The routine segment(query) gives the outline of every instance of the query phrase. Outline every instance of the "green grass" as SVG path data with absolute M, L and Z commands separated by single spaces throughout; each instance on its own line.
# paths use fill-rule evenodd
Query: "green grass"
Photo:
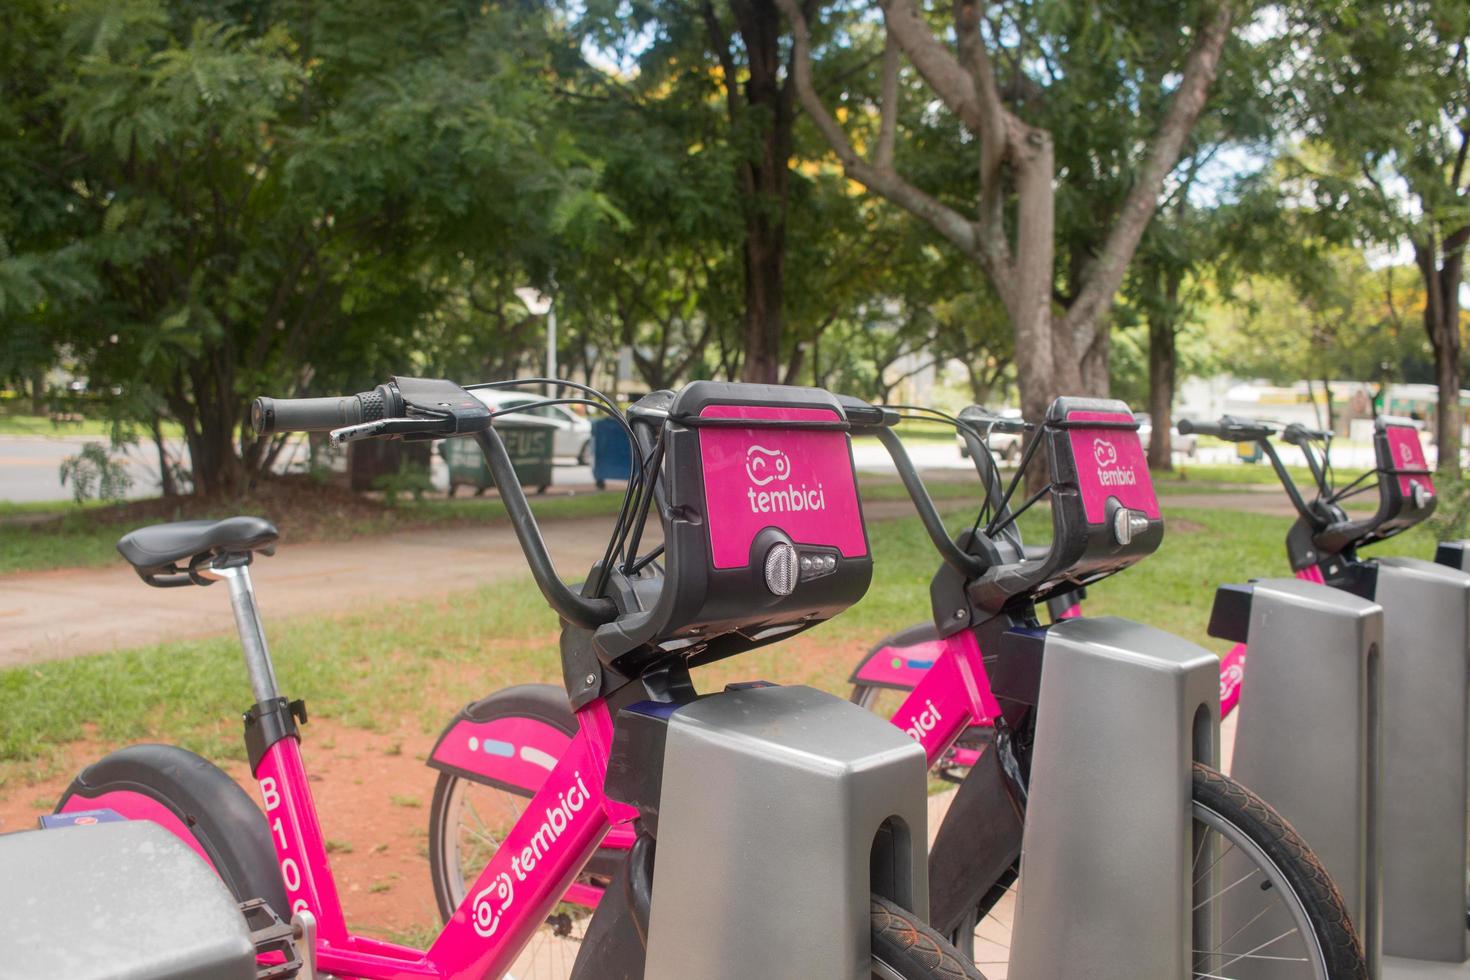
M 1207 464 L 1182 463 L 1170 471 L 1153 471 L 1151 476 L 1162 492 L 1172 492 L 1175 486 L 1191 483 L 1209 484 L 1254 485 L 1266 484 L 1279 486 L 1279 480 L 1273 468 L 1267 461 L 1256 464 L 1241 463 Z M 1315 485 L 1309 470 L 1304 466 L 1288 466 L 1286 470 L 1304 494 L 1315 494 Z M 1342 469 L 1334 472 L 1335 482 L 1338 487 L 1345 486 L 1361 474 L 1358 470 Z
M 510 684 L 560 681 L 556 620 L 527 579 L 431 602 L 405 602 L 337 618 L 275 620 L 267 624 L 279 675 L 290 696 L 307 698 L 313 714 L 377 732 L 404 724 L 435 732 L 452 710 L 469 698 Z M 241 759 L 237 714 L 250 697 L 234 636 L 176 643 L 5 670 L 0 681 L 0 792 L 6 793 L 57 771 L 65 743 L 88 737 L 108 747 L 141 740 L 169 740 L 216 759 Z M 1092 588 L 1086 607 L 1090 615 L 1126 615 L 1221 652 L 1227 645 L 1204 635 L 1216 585 L 1258 577 L 1289 576 L 1283 543 L 1290 521 L 1284 517 L 1180 506 L 1170 507 L 1165 544 L 1149 560 Z M 873 641 L 929 617 L 928 585 L 938 562 L 916 518 L 871 522 L 875 577 L 867 596 L 848 612 L 790 643 L 765 648 L 698 670 L 698 683 L 707 690 L 731 680 L 760 677 L 784 683 L 807 683 L 843 694 L 852 663 Z M 1385 547 L 1385 553 L 1430 556 L 1434 541 L 1431 530 L 1420 527 Z M 1048 516 L 1035 508 L 1020 522 L 1029 541 L 1045 539 Z M 956 529 L 968 520 L 968 512 L 950 504 L 949 523 Z

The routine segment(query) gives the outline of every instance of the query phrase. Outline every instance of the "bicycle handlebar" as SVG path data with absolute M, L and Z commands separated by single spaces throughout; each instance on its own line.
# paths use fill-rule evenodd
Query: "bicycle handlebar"
M 345 396 L 304 398 L 286 398 L 256 397 L 251 408 L 251 423 L 256 432 L 262 436 L 295 431 L 328 431 L 397 416 L 403 413 L 403 400 L 395 385 L 383 384 L 372 390 Z
M 932 542 L 945 562 L 969 578 L 978 577 L 990 568 L 990 564 L 982 559 L 963 550 L 950 536 L 923 482 L 901 442 L 891 427 L 884 426 L 875 430 L 878 438 L 890 455 L 905 487 Z
M 393 426 L 404 426 L 403 433 L 418 435 L 473 433 L 484 453 L 493 480 L 505 506 L 532 573 L 548 604 L 566 621 L 590 630 L 616 619 L 617 611 L 610 599 L 585 597 L 572 591 L 558 575 L 501 437 L 490 425 L 490 412 L 452 383 L 403 378 L 403 384 L 433 392 L 429 405 L 446 407 L 438 416 L 403 418 L 406 414 L 426 408 L 405 397 L 395 381 L 355 395 L 318 398 L 257 398 L 252 405 L 252 424 L 261 436 L 283 432 L 340 430 L 380 423 L 366 436 L 394 434 Z M 457 407 L 470 421 L 462 428 L 454 415 Z M 467 398 L 473 406 L 468 412 L 454 401 Z
M 1332 434 L 1324 430 L 1312 429 L 1297 423 L 1291 423 L 1285 427 L 1281 434 L 1282 441 L 1301 448 L 1307 443 L 1315 441 L 1324 442 L 1330 441 Z
M 979 406 L 972 405 L 961 410 L 958 416 L 959 419 L 984 432 L 996 432 L 1008 434 L 1023 434 L 1032 427 L 1021 418 L 1003 416 L 986 410 Z
M 1260 420 L 1236 417 L 1227 415 L 1215 422 L 1182 418 L 1176 424 L 1181 435 L 1197 434 L 1212 436 L 1226 441 L 1239 443 L 1265 440 L 1276 431 L 1276 426 Z

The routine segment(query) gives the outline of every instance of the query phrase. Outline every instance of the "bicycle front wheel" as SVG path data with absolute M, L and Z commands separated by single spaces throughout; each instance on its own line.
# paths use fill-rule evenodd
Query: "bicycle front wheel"
M 936 932 L 911 913 L 886 899 L 873 895 L 870 900 L 872 971 L 873 980 L 987 980 L 976 968 Z
M 1218 922 L 1213 938 L 1193 942 L 1192 978 L 1211 980 L 1367 980 L 1368 974 L 1361 943 L 1341 896 L 1325 869 L 1293 828 L 1270 805 L 1232 779 L 1197 763 L 1193 775 L 1195 922 Z M 992 889 L 992 905 L 976 909 L 949 938 L 992 980 L 1005 980 L 1009 968 L 1012 918 L 1024 875 L 1003 889 Z

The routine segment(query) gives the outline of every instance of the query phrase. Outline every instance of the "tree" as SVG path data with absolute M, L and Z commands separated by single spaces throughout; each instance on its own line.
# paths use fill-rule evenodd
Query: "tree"
M 92 286 L 79 297 L 42 282 L 28 306 L 44 310 L 52 344 L 67 344 L 96 389 L 119 388 L 122 405 L 151 425 L 163 414 L 182 425 L 200 494 L 229 493 L 269 464 L 280 443 L 257 443 L 244 421 L 250 396 L 360 389 L 410 360 L 416 331 L 451 297 L 465 294 L 466 259 L 515 250 L 523 267 L 544 268 L 556 230 L 607 216 L 584 156 L 554 119 L 557 106 L 538 77 L 552 51 L 544 19 L 472 3 L 290 2 L 227 6 L 145 0 L 124 4 L 89 0 L 69 8 L 49 40 L 55 51 L 41 103 L 55 106 L 60 125 L 49 131 L 44 188 L 76 215 L 70 245 Z M 55 243 L 35 229 L 15 246 L 15 259 L 40 265 Z M 28 300 L 26 291 L 0 279 L 0 305 Z
M 620 80 L 587 71 L 574 94 L 574 124 L 589 144 L 599 147 L 600 189 L 623 220 L 603 223 L 559 260 L 559 290 L 569 297 L 569 322 L 587 345 L 609 355 L 628 350 L 635 370 L 647 388 L 665 388 L 692 373 L 719 371 L 709 360 L 712 348 L 742 350 L 745 323 L 741 313 L 741 240 L 745 226 L 732 183 L 736 155 L 726 143 L 728 122 L 715 100 L 696 100 L 677 90 L 631 97 Z
M 743 291 L 742 332 L 738 348 L 744 380 L 772 383 L 780 381 L 785 337 L 787 238 L 790 218 L 795 95 L 782 34 L 782 18 L 773 0 L 662 0 L 632 6 L 603 0 L 586 5 L 584 17 L 590 38 L 623 56 L 636 51 L 637 76 L 620 88 L 632 105 L 683 103 L 694 113 L 708 107 L 716 97 L 722 106 L 723 125 L 717 133 L 703 126 L 698 137 L 716 140 L 728 153 L 733 193 L 730 198 L 741 220 L 739 251 Z
M 1460 303 L 1466 245 L 1470 240 L 1470 71 L 1470 6 L 1459 0 L 1420 0 L 1409 3 L 1348 4 L 1322 1 L 1291 9 L 1300 46 L 1313 53 L 1291 74 L 1291 83 L 1299 92 L 1298 124 L 1309 138 L 1308 150 L 1326 149 L 1332 158 L 1321 163 L 1304 154 L 1297 159 L 1302 183 L 1316 199 L 1326 224 L 1359 241 L 1411 245 L 1426 297 L 1422 321 L 1433 352 L 1438 397 L 1437 424 L 1440 468 L 1458 475 L 1464 413 L 1460 403 L 1462 345 Z
M 1295 258 L 1276 263 L 1271 271 L 1258 272 L 1228 285 L 1234 312 L 1216 333 L 1221 366 L 1233 373 L 1283 383 L 1320 381 L 1325 393 L 1332 379 L 1384 380 L 1383 365 L 1394 365 L 1428 343 L 1407 334 L 1407 312 L 1424 306 L 1424 296 L 1403 268 L 1371 269 L 1362 253 L 1353 249 L 1326 247 L 1308 240 L 1295 249 Z M 1333 425 L 1330 397 L 1322 425 Z
M 882 0 L 881 70 L 871 95 L 845 86 L 844 121 L 828 107 L 813 72 L 813 53 L 827 37 L 861 38 L 866 26 L 860 11 L 840 24 L 818 23 L 793 0 L 779 0 L 794 29 L 796 86 L 803 107 L 850 177 L 925 221 L 987 277 L 1008 313 L 1014 336 L 1023 411 L 1038 418 L 1054 395 L 1106 384 L 1094 370 L 1084 379 L 1083 356 L 1106 341 L 1106 315 L 1186 139 L 1201 113 L 1235 15 L 1232 2 L 1212 2 L 1188 6 L 1122 5 L 1101 12 L 1091 5 L 1013 5 L 992 16 L 975 0 L 958 0 L 953 7 L 955 45 L 944 41 L 946 30 L 915 0 Z M 1095 255 L 1074 254 L 1059 279 L 1056 261 L 1057 185 L 1073 178 L 1058 171 L 1054 132 L 1041 119 L 1049 102 L 1065 104 L 1075 122 L 1068 138 L 1094 131 L 1112 145 L 1120 128 L 1136 141 L 1123 159 L 1093 159 L 1091 165 L 1113 169 L 1128 188 L 1104 218 L 1105 234 Z M 924 161 L 900 150 L 900 129 L 911 144 L 941 109 L 952 142 L 971 154 L 979 185 L 966 201 L 948 196 L 948 188 L 922 182 Z M 916 75 L 926 89 L 917 112 L 900 98 Z

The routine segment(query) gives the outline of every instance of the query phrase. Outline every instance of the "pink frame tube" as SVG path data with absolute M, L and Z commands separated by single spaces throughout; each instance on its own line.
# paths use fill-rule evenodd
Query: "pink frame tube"
M 292 912 L 309 909 L 318 921 L 318 964 L 321 971 L 362 980 L 401 980 L 503 975 L 553 907 L 562 898 L 612 825 L 628 823 L 636 814 L 631 808 L 606 799 L 603 791 L 613 723 L 605 705 L 597 700 L 578 711 L 579 731 L 490 862 L 467 892 L 464 900 L 427 952 L 354 935 L 347 929 L 296 739 L 284 738 L 268 750 L 256 774 Z M 584 904 L 596 904 L 596 896 L 587 895 Z
M 925 747 L 929 766 L 934 766 L 968 726 L 988 723 L 1001 712 L 991 690 L 977 638 L 971 630 L 967 629 L 943 639 L 943 651 L 892 717 L 892 722 Z

